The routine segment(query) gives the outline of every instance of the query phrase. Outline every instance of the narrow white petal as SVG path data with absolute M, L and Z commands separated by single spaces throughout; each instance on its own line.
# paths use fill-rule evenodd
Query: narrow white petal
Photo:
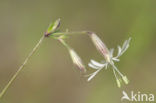
M 129 40 L 125 40 L 125 41 L 122 46 L 122 48 L 126 46 L 128 41 Z
M 94 69 L 98 69 L 100 68 L 96 66 L 91 63 L 89 63 L 88 66 Z
M 116 58 L 113 58 L 111 59 L 117 62 L 121 61 L 120 60 Z
M 91 63 L 98 67 L 103 67 L 105 65 L 103 64 L 102 64 L 93 60 L 91 60 Z
M 92 73 L 93 74 L 89 77 L 87 81 L 88 81 L 88 82 L 96 76 L 96 75 L 101 69 L 97 70 L 96 72 Z
M 128 49 L 131 38 L 129 38 L 129 39 L 125 41 L 122 47 L 121 55 Z
M 113 47 L 111 50 L 110 48 L 110 57 L 113 57 L 114 49 Z
M 122 49 L 119 45 L 118 48 L 118 53 L 116 57 L 114 58 L 118 58 L 119 57 L 128 49 L 131 38 L 130 38 L 124 42 L 122 46 Z
M 121 51 L 121 47 L 119 45 L 118 47 L 118 55 L 120 55 Z

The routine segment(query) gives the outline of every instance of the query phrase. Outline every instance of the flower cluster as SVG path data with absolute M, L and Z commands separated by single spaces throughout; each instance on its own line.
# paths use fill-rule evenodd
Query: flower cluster
M 74 50 L 75 49 L 73 49 L 66 43 L 64 39 L 68 36 L 64 34 L 68 33 L 68 29 L 66 32 L 62 33 L 58 32 L 59 31 L 60 23 L 60 19 L 57 19 L 55 22 L 50 24 L 47 30 L 44 35 L 45 37 L 49 37 L 50 36 L 55 39 L 56 39 L 62 43 L 67 49 L 73 62 L 73 64 L 77 66 L 80 71 L 85 72 L 86 71 L 85 66 L 82 61 L 80 57 Z
M 51 36 L 52 37 L 60 41 L 68 50 L 70 55 L 73 62 L 79 69 L 80 70 L 84 72 L 86 71 L 85 67 L 80 57 L 65 41 L 64 39 L 70 34 L 88 34 L 96 48 L 99 52 L 104 58 L 105 59 L 101 62 L 100 63 L 94 60 L 90 60 L 90 63 L 87 65 L 92 68 L 96 71 L 88 75 L 89 76 L 88 81 L 89 81 L 95 77 L 103 68 L 107 69 L 109 65 L 110 67 L 111 65 L 114 75 L 115 76 L 118 87 L 121 87 L 121 82 L 124 81 L 127 85 L 129 81 L 126 76 L 121 73 L 115 65 L 114 62 L 120 62 L 119 57 L 128 49 L 131 38 L 130 38 L 124 42 L 125 43 L 121 46 L 118 46 L 118 52 L 116 56 L 113 55 L 114 51 L 114 49 L 111 49 L 109 50 L 99 37 L 93 32 L 86 31 L 80 32 L 68 32 L 70 31 L 62 32 L 57 32 L 59 28 L 60 24 L 60 19 L 59 19 L 54 22 L 54 23 L 50 25 L 46 33 L 45 32 L 45 37 Z
M 61 32 L 59 31 L 60 23 L 60 19 L 57 19 L 56 21 L 50 24 L 47 30 L 42 37 L 41 37 L 39 41 L 32 50 L 26 58 L 22 65 L 19 68 L 12 77 L 2 91 L 1 93 L 0 91 L 0 98 L 2 98 L 2 97 L 7 90 L 10 86 L 12 83 L 16 78 L 20 72 L 25 66 L 32 55 L 33 55 L 44 39 L 44 38 L 51 37 L 61 42 L 67 49 L 70 55 L 73 62 L 78 68 L 80 71 L 84 72 L 86 71 L 85 66 L 82 61 L 79 55 L 66 43 L 64 39 L 69 35 L 74 34 L 88 34 L 91 39 L 93 43 L 96 47 L 99 52 L 101 53 L 105 60 L 104 61 L 100 63 L 93 60 L 92 59 L 88 65 L 88 66 L 96 70 L 95 72 L 90 74 L 88 80 L 89 81 L 96 76 L 98 72 L 105 68 L 107 69 L 108 65 L 112 66 L 112 69 L 116 79 L 118 87 L 121 87 L 121 82 L 124 81 L 126 85 L 129 82 L 126 76 L 121 73 L 114 64 L 114 62 L 118 62 L 119 61 L 119 57 L 128 49 L 131 38 L 125 41 L 122 47 L 118 46 L 118 52 L 117 56 L 114 57 L 113 54 L 114 49 L 110 49 L 110 51 L 106 46 L 101 40 L 95 33 L 86 31 L 76 32 L 69 32 L 68 30 L 65 32 Z
M 100 63 L 94 60 L 91 60 L 89 64 L 87 65 L 90 67 L 96 70 L 96 71 L 88 75 L 89 76 L 88 81 L 89 81 L 94 77 L 96 76 L 98 72 L 102 70 L 103 68 L 107 69 L 108 65 L 112 66 L 112 68 L 114 75 L 115 76 L 118 87 L 122 87 L 121 86 L 122 79 L 125 83 L 126 84 L 128 84 L 129 81 L 126 76 L 122 74 L 114 64 L 114 62 L 118 62 L 120 61 L 119 58 L 124 52 L 128 49 L 131 38 L 130 38 L 123 43 L 122 47 L 120 46 L 118 46 L 118 51 L 117 56 L 113 56 L 114 49 L 107 50 L 109 49 L 106 46 L 96 34 L 92 32 L 90 32 L 89 35 L 94 44 L 99 52 L 101 53 L 105 60 L 104 60 Z

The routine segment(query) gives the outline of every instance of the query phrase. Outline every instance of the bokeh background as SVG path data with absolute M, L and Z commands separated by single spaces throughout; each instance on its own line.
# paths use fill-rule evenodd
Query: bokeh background
M 88 30 L 96 32 L 98 36 L 102 39 L 109 48 L 115 48 L 123 43 L 127 38 L 132 37 L 130 47 L 126 53 L 121 57 L 121 61 L 116 64 L 122 73 L 123 72 L 129 79 L 131 84 L 122 86 L 122 88 L 118 88 L 111 68 L 101 71 L 90 83 L 86 82 L 86 78 L 82 76 L 77 68 L 73 66 L 71 59 L 65 47 L 61 45 L 58 41 L 51 38 L 45 39 L 43 43 L 14 82 L 0 101 L 3 103 L 121 103 L 122 90 L 125 90 L 128 94 L 131 91 L 145 93 L 151 93 L 156 94 L 156 67 L 156 16 L 156 0 L 0 0 L 0 90 L 2 90 L 12 76 L 38 41 L 48 27 L 49 23 L 61 17 L 61 31 L 65 31 L 67 28 L 70 31 L 77 31 Z M 97 51 L 87 35 L 75 35 L 67 39 L 68 44 L 74 48 L 81 57 L 86 65 L 92 59 L 99 61 L 103 60 L 103 58 Z M 87 74 L 93 72 L 92 68 L 87 67 Z

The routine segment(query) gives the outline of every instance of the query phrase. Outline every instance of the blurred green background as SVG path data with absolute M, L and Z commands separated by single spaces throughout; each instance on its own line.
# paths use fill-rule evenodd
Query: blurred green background
M 0 102 L 5 103 L 121 103 L 122 90 L 124 90 L 130 93 L 130 91 L 145 93 L 151 93 L 156 94 L 156 69 L 156 29 L 156 0 L 0 0 L 0 89 L 1 91 L 12 76 L 38 41 L 48 27 L 49 23 L 61 17 L 61 30 L 77 31 L 88 30 L 96 32 L 98 36 L 102 39 L 109 48 L 116 48 L 118 43 L 120 46 L 124 41 L 130 37 L 132 37 L 132 41 L 128 50 L 121 58 L 120 62 L 116 64 L 122 73 L 124 73 L 130 79 L 130 84 L 122 87 L 123 88 L 118 88 L 112 71 L 110 68 L 99 73 L 91 82 L 87 83 L 86 80 L 73 65 L 67 50 L 57 41 L 50 38 L 45 39 L 43 43 L 35 54 L 28 63 L 24 69 L 10 87 Z M 66 41 L 74 48 L 81 57 L 86 65 L 92 58 L 100 62 L 103 58 L 96 50 L 90 39 L 85 35 L 76 35 L 71 37 Z M 94 72 L 88 67 L 87 67 L 88 73 Z

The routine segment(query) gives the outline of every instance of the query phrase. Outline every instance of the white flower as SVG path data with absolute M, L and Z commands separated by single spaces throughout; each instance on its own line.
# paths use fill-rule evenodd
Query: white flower
M 109 55 L 109 51 L 107 47 L 106 46 L 102 41 L 96 34 L 92 32 L 88 32 L 89 35 L 93 43 L 97 49 L 102 55 L 105 59 L 106 61 L 110 61 Z
M 112 68 L 114 75 L 115 76 L 118 87 L 122 87 L 121 86 L 122 79 L 125 83 L 126 84 L 128 84 L 129 81 L 126 76 L 121 73 L 114 64 L 114 62 L 118 62 L 120 61 L 119 58 L 124 52 L 128 49 L 131 38 L 130 38 L 123 43 L 122 47 L 120 46 L 118 46 L 118 52 L 116 56 L 113 56 L 114 49 L 112 49 L 108 50 L 107 48 L 97 35 L 95 33 L 91 33 L 93 34 L 90 34 L 92 40 L 98 51 L 102 53 L 105 59 L 103 63 L 101 61 L 101 63 L 94 61 L 96 60 L 91 60 L 89 64 L 87 65 L 93 69 L 97 70 L 96 71 L 88 75 L 89 76 L 88 81 L 89 81 L 95 77 L 99 72 L 100 71 L 104 68 L 107 69 L 108 65 L 112 66 Z M 105 52 L 102 51 L 105 50 Z

